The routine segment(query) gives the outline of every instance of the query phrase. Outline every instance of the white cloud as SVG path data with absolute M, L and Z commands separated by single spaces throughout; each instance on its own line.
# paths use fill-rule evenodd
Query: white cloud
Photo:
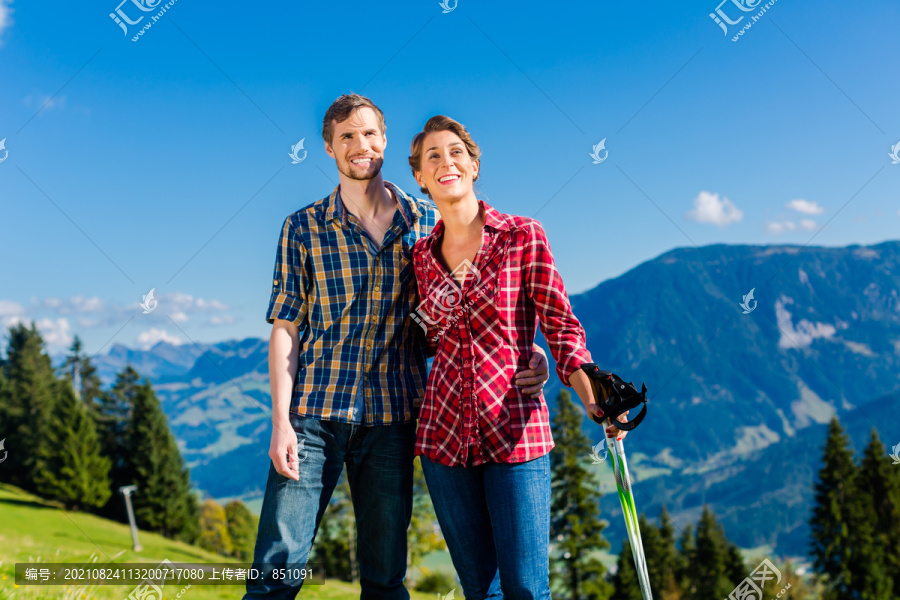
M 16 302 L 5 300 L 0 300 L 0 322 L 5 330 L 17 324 L 25 321 L 25 308 Z
M 766 224 L 766 228 L 769 234 L 778 235 L 796 229 L 796 224 L 790 221 L 784 221 L 780 222 L 769 222 Z
M 817 227 L 817 223 L 811 219 L 804 219 L 798 222 L 790 221 L 783 221 L 767 222 L 766 229 L 769 234 L 778 235 L 799 229 L 806 230 L 812 230 Z
M 13 12 L 11 6 L 13 0 L 0 0 L 0 34 L 2 34 L 4 30 L 12 25 L 11 13 Z
M 66 349 L 70 346 L 73 340 L 71 333 L 71 328 L 67 319 L 61 318 L 54 320 L 47 318 L 43 318 L 35 322 L 36 326 L 48 347 L 48 350 L 52 353 Z
M 151 329 L 143 332 L 138 335 L 137 340 L 138 343 L 143 349 L 148 350 L 158 343 L 161 342 L 166 342 L 173 345 L 180 345 L 184 342 L 178 337 L 169 333 L 163 329 L 151 328 Z
M 701 191 L 694 201 L 694 209 L 686 214 L 686 218 L 702 223 L 708 223 L 713 224 L 721 228 L 733 222 L 740 222 L 743 218 L 743 212 L 739 209 L 728 199 L 724 197 L 720 199 L 719 194 Z
M 787 208 L 804 214 L 815 215 L 824 213 L 825 209 L 814 201 L 810 201 L 803 199 L 793 199 L 785 205 Z
M 231 315 L 225 315 L 221 316 L 213 316 L 207 321 L 207 325 L 214 326 L 223 325 L 227 325 L 235 323 L 236 319 Z

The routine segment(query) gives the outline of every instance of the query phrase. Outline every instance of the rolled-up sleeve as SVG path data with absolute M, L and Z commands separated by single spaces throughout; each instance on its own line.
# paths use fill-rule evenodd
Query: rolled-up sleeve
M 292 217 L 287 217 L 284 222 L 278 241 L 273 279 L 273 286 L 266 316 L 267 323 L 274 323 L 275 319 L 289 320 L 302 329 L 305 325 L 308 309 L 307 297 L 310 278 L 307 251 L 292 222 Z
M 533 221 L 528 232 L 523 259 L 525 263 L 526 289 L 527 294 L 533 301 L 537 310 L 540 327 L 548 343 L 550 350 L 556 361 L 556 371 L 563 384 L 570 387 L 568 380 L 570 375 L 579 368 L 582 364 L 592 362 L 591 356 L 586 347 L 586 336 L 583 327 L 574 315 L 560 275 L 556 267 L 545 232 L 538 222 Z

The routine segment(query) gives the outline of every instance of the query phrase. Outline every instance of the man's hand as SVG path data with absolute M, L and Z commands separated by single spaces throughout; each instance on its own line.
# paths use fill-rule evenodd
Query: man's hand
M 521 388 L 524 394 L 533 398 L 539 398 L 542 392 L 544 385 L 549 378 L 549 364 L 543 349 L 536 345 L 533 345 L 533 352 L 529 361 L 529 369 L 523 370 L 515 374 L 515 384 Z
M 288 478 L 299 481 L 299 476 L 297 450 L 297 439 L 296 434 L 288 422 L 283 424 L 273 424 L 273 428 L 269 453 L 275 469 L 278 473 Z

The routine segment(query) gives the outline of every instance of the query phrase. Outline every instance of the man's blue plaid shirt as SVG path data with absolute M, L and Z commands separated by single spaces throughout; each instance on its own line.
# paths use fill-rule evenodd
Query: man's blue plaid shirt
M 289 410 L 294 413 L 327 421 L 352 422 L 374 425 L 405 422 L 415 417 L 424 394 L 427 373 L 424 334 L 411 317 L 418 296 L 411 253 L 416 241 L 432 232 L 437 220 L 436 208 L 428 201 L 407 195 L 395 185 L 384 182 L 400 203 L 383 241 L 371 242 L 359 220 L 343 208 L 339 186 L 328 196 L 288 216 L 282 226 L 275 263 L 273 287 L 266 318 L 270 324 L 276 319 L 290 320 L 298 326 L 300 337 L 299 361 Z

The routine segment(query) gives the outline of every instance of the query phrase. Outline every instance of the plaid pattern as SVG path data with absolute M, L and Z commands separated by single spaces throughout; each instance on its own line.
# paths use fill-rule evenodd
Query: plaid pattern
M 591 362 L 583 328 L 574 315 L 543 230 L 537 221 L 524 217 L 504 215 L 480 200 L 485 220 L 481 246 L 461 288 L 436 258 L 433 250 L 443 234 L 443 221 L 439 221 L 431 235 L 415 245 L 413 255 L 420 300 L 418 315 L 427 331 L 427 345 L 436 353 L 419 416 L 416 453 L 444 465 L 478 465 L 487 462 L 524 462 L 544 455 L 553 448 L 548 409 L 543 397 L 535 399 L 524 396 L 512 380 L 515 373 L 528 367 L 538 322 L 557 363 L 557 374 L 566 386 L 569 376 L 584 363 Z
M 353 401 L 362 386 L 364 402 L 362 423 L 366 426 L 405 422 L 414 418 L 422 398 L 427 369 L 420 328 L 409 318 L 417 298 L 411 256 L 415 242 L 432 231 L 437 216 L 433 204 L 407 195 L 395 185 L 385 182 L 400 203 L 384 239 L 370 244 L 361 222 L 343 208 L 339 185 L 330 195 L 288 216 L 283 223 L 277 250 L 272 291 L 266 319 L 269 324 L 280 318 L 297 324 L 300 334 L 300 352 L 289 411 L 299 415 L 346 423 L 352 422 Z

